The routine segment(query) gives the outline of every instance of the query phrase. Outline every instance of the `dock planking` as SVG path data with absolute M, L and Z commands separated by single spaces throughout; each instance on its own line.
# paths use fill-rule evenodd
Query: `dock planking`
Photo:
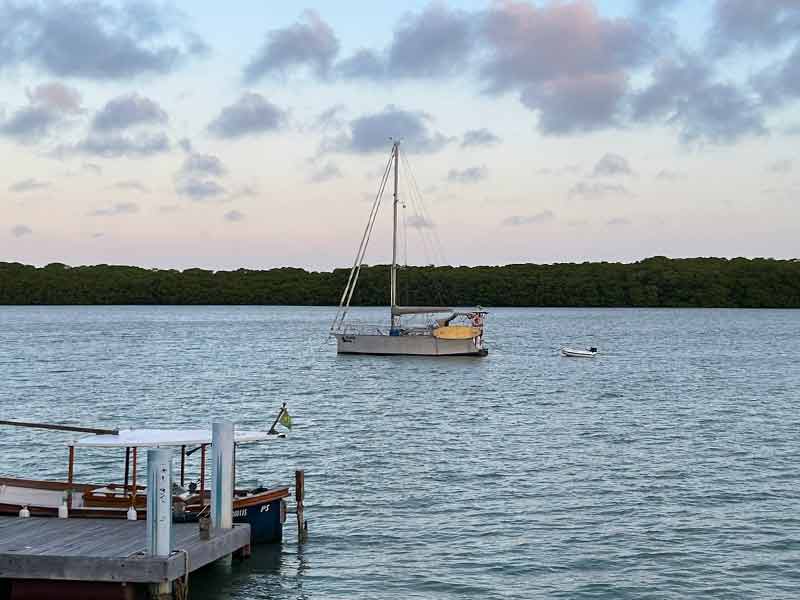
M 213 530 L 211 540 L 200 540 L 197 523 L 173 523 L 175 551 L 170 557 L 157 557 L 145 556 L 147 530 L 145 521 L 133 521 L 110 519 L 72 519 L 0 517 L 0 579 L 22 579 L 133 583 L 164 583 L 174 581 L 185 574 L 187 555 L 190 572 L 198 569 L 218 559 L 248 547 L 250 543 L 250 525 L 236 525 L 231 530 Z

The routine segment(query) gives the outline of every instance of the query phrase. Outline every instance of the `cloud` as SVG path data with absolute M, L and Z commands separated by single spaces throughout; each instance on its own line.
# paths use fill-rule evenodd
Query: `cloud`
M 346 79 L 382 80 L 388 77 L 387 69 L 384 58 L 376 52 L 372 50 L 363 48 L 358 50 L 351 56 L 337 63 L 336 68 L 337 75 Z
M 258 196 L 259 192 L 258 187 L 251 185 L 244 185 L 229 194 L 227 199 L 230 201 L 235 200 L 241 198 L 250 198 Z
M 785 175 L 789 173 L 793 170 L 793 161 L 788 159 L 783 159 L 771 163 L 766 166 L 766 171 L 769 173 L 779 175 Z
M 488 177 L 488 168 L 485 166 L 473 166 L 461 170 L 453 169 L 450 170 L 447 176 L 447 181 L 451 183 L 471 184 L 476 183 Z
M 619 155 L 611 153 L 607 153 L 597 162 L 592 173 L 592 177 L 603 177 L 630 176 L 635 175 L 626 158 Z
M 320 183 L 332 180 L 332 179 L 341 178 L 342 174 L 338 166 L 331 162 L 329 162 L 317 169 L 309 176 L 308 181 L 312 183 Z
M 345 126 L 345 122 L 341 116 L 346 111 L 346 107 L 342 104 L 336 104 L 322 112 L 315 118 L 310 128 L 315 131 L 325 131 L 341 129 Z
M 619 125 L 619 113 L 628 89 L 627 76 L 620 72 L 559 79 L 526 88 L 521 92 L 520 99 L 523 105 L 532 110 L 540 112 L 538 126 L 541 132 L 548 135 L 563 135 L 581 132 L 587 132 Z
M 798 43 L 788 57 L 784 60 L 773 63 L 754 76 L 751 81 L 753 86 L 767 104 L 774 106 L 783 104 L 788 101 L 800 98 L 800 43 Z
M 461 147 L 491 146 L 502 142 L 501 138 L 485 128 L 480 129 L 465 131 L 462 140 Z
M 685 54 L 679 60 L 669 59 L 659 62 L 654 69 L 651 84 L 633 96 L 632 103 L 633 119 L 640 122 L 656 122 L 679 127 L 681 142 L 688 143 L 698 141 L 719 144 L 730 144 L 746 136 L 758 136 L 766 133 L 764 119 L 757 101 L 734 84 L 714 82 L 710 67 L 693 56 Z
M 395 30 L 392 42 L 387 53 L 388 72 L 395 78 L 411 77 L 420 78 L 429 78 L 440 77 L 457 73 L 463 69 L 475 45 L 476 36 L 473 30 L 473 16 L 465 11 L 450 9 L 445 4 L 433 3 L 417 16 L 409 12 L 403 17 L 403 21 Z
M 411 215 L 406 218 L 405 223 L 408 227 L 419 230 L 428 230 L 436 228 L 436 224 L 431 220 L 419 215 Z
M 87 216 L 96 216 L 100 217 L 111 216 L 116 216 L 134 214 L 139 212 L 139 208 L 138 204 L 131 202 L 118 202 L 110 205 L 109 207 L 97 209 L 89 212 Z
M 221 197 L 227 195 L 227 189 L 215 179 L 225 177 L 229 171 L 217 156 L 195 152 L 191 143 L 188 139 L 183 139 L 178 143 L 187 155 L 175 177 L 175 189 L 178 194 L 189 198 L 194 201 L 201 202 Z
M 659 17 L 664 13 L 678 5 L 683 0 L 637 0 L 637 4 L 636 6 L 638 14 L 642 17 Z
M 647 38 L 647 30 L 632 19 L 601 17 L 591 2 L 555 3 L 540 6 L 508 0 L 494 4 L 487 13 L 483 25 L 483 33 L 488 49 L 488 59 L 481 68 L 480 75 L 487 85 L 487 92 L 495 94 L 518 90 L 523 105 L 539 113 L 539 127 L 545 134 L 560 134 L 592 130 L 614 125 L 629 85 L 625 70 L 641 65 L 652 51 Z
M 84 163 L 82 166 L 82 170 L 86 172 L 98 175 L 102 174 L 103 170 L 101 166 L 93 163 Z
M 182 176 L 200 175 L 203 176 L 222 177 L 227 174 L 227 169 L 219 158 L 213 155 L 192 153 L 187 156 L 182 165 L 180 172 Z
M 715 0 L 712 13 L 713 26 L 709 36 L 711 49 L 719 56 L 738 50 L 774 49 L 789 40 L 800 38 L 800 4 L 795 0 Z
M 27 90 L 28 105 L 18 109 L 7 119 L 0 119 L 0 135 L 11 138 L 21 143 L 35 143 L 48 136 L 58 127 L 68 122 L 68 117 L 82 112 L 80 94 L 76 90 L 58 82 L 54 82 L 37 86 L 31 90 Z
M 624 185 L 599 182 L 583 182 L 579 182 L 572 186 L 568 192 L 568 197 L 571 199 L 579 198 L 588 199 L 597 199 L 609 196 L 614 196 L 629 197 L 633 195 Z
M 672 183 L 684 180 L 687 178 L 686 174 L 681 172 L 677 171 L 666 169 L 660 171 L 656 174 L 655 179 L 660 182 L 667 183 Z
M 35 179 L 30 178 L 28 179 L 21 180 L 14 183 L 8 187 L 8 192 L 19 193 L 23 193 L 45 189 L 51 186 L 50 182 L 39 181 Z
M 176 186 L 176 191 L 181 195 L 189 197 L 192 201 L 204 201 L 220 197 L 226 193 L 226 189 L 214 180 L 210 180 L 193 177 L 183 179 L 179 180 Z
M 279 130 L 284 125 L 287 119 L 287 113 L 268 101 L 258 93 L 247 92 L 233 105 L 223 108 L 219 116 L 209 124 L 208 131 L 220 138 L 238 138 L 250 135 Z
M 23 143 L 32 143 L 48 135 L 54 126 L 61 121 L 59 115 L 44 107 L 31 106 L 19 109 L 7 120 L 0 122 L 0 134 Z
M 20 224 L 15 226 L 11 229 L 11 233 L 14 237 L 19 238 L 23 237 L 27 235 L 32 235 L 33 231 L 29 226 Z
M 321 151 L 364 153 L 388 152 L 391 143 L 390 138 L 402 140 L 402 148 L 414 153 L 435 153 L 453 140 L 430 128 L 431 117 L 425 113 L 403 110 L 393 105 L 389 105 L 381 112 L 363 116 L 348 122 L 348 131 L 338 136 L 323 139 Z
M 545 167 L 536 169 L 535 173 L 539 175 L 552 176 L 558 176 L 578 173 L 581 169 L 581 165 L 577 164 L 569 164 L 561 167 Z
M 167 152 L 172 148 L 166 135 L 162 133 L 154 134 L 144 133 L 133 136 L 128 136 L 115 134 L 111 135 L 99 135 L 90 133 L 87 137 L 76 144 L 71 146 L 60 146 L 53 152 L 56 156 L 66 154 L 82 154 L 106 158 L 117 158 L 121 157 L 136 158 L 143 158 Z
M 152 125 L 165 124 L 168 120 L 168 115 L 155 101 L 133 93 L 113 98 L 99 111 L 95 115 L 92 121 L 92 130 L 99 132 L 108 132 L 121 130 L 140 125 Z
M 114 188 L 122 190 L 126 190 L 139 192 L 145 194 L 150 194 L 150 189 L 142 183 L 138 181 L 134 180 L 118 181 L 113 186 Z
M 246 215 L 241 212 L 237 210 L 232 210 L 224 213 L 224 220 L 231 222 L 240 222 L 246 219 Z
M 610 226 L 622 226 L 631 225 L 632 223 L 631 221 L 625 218 L 613 218 L 608 220 L 606 224 Z
M 477 25 L 481 19 L 478 14 L 450 8 L 445 3 L 432 3 L 420 13 L 406 12 L 396 27 L 390 45 L 380 52 L 365 48 L 358 49 L 352 55 L 336 64 L 335 72 L 344 79 L 393 80 L 412 78 L 421 79 L 442 78 L 462 72 L 466 66 L 471 55 L 478 47 Z
M 79 114 L 83 112 L 81 94 L 77 90 L 59 82 L 50 82 L 36 87 L 31 90 L 27 90 L 27 95 L 31 104 L 49 107 L 54 110 L 66 114 Z
M 511 216 L 503 220 L 502 224 L 505 226 L 522 226 L 532 224 L 541 224 L 555 220 L 555 214 L 550 210 L 545 210 L 534 215 L 520 216 Z
M 302 20 L 284 29 L 275 29 L 269 32 L 263 45 L 255 57 L 249 62 L 244 71 L 245 82 L 253 83 L 268 75 L 276 74 L 285 75 L 296 68 L 307 67 L 317 76 L 323 78 L 327 77 L 340 46 L 338 39 L 331 28 L 315 11 L 308 10 L 303 13 Z
M 191 55 L 202 53 L 207 47 L 195 34 L 184 32 L 173 12 L 146 1 L 131 2 L 120 6 L 96 0 L 87 0 L 80 2 L 67 2 L 60 0 L 38 2 L 24 1 L 18 2 L 3 2 L 0 6 L 0 69 L 4 66 L 32 65 L 42 71 L 57 76 L 102 80 L 122 80 L 146 74 L 160 74 L 173 71 Z

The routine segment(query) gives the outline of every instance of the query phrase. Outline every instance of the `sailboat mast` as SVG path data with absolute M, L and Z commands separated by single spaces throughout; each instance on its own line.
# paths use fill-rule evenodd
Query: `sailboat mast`
M 394 307 L 397 306 L 397 235 L 398 213 L 398 176 L 399 154 L 399 142 L 395 142 L 393 150 L 394 158 L 394 184 L 393 207 L 393 236 L 392 259 L 391 276 L 390 305 L 392 312 L 392 327 L 397 326 L 396 322 L 399 318 L 394 315 Z

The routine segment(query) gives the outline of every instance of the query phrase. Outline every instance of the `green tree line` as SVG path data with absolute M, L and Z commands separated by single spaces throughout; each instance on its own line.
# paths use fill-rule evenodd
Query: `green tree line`
M 399 299 L 402 304 L 417 305 L 487 306 L 694 307 L 800 308 L 800 260 L 695 258 L 678 260 L 655 256 L 635 263 L 525 264 L 467 267 L 404 267 L 399 274 Z M 337 305 L 350 271 L 342 268 L 329 272 L 311 272 L 296 268 L 257 270 L 213 271 L 194 268 L 183 271 L 108 265 L 70 267 L 59 262 L 42 267 L 0 262 L 0 305 L 151 304 L 194 305 L 203 304 Z M 353 301 L 354 305 L 388 305 L 389 266 L 380 265 L 363 267 Z

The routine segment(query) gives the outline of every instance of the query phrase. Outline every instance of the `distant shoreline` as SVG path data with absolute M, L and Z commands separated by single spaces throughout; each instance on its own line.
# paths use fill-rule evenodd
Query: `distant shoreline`
M 401 304 L 416 305 L 576 308 L 800 308 L 800 260 L 695 258 L 678 260 L 655 256 L 635 263 L 598 263 L 526 264 L 468 267 L 410 267 L 402 269 L 399 276 L 399 296 Z M 350 269 L 336 269 L 331 272 L 317 272 L 296 268 L 279 268 L 260 271 L 243 269 L 232 271 L 146 269 L 137 267 L 103 265 L 72 267 L 57 263 L 39 267 L 0 261 L 0 305 L 252 305 L 337 306 Z M 352 305 L 387 306 L 387 295 L 388 265 L 363 267 Z

